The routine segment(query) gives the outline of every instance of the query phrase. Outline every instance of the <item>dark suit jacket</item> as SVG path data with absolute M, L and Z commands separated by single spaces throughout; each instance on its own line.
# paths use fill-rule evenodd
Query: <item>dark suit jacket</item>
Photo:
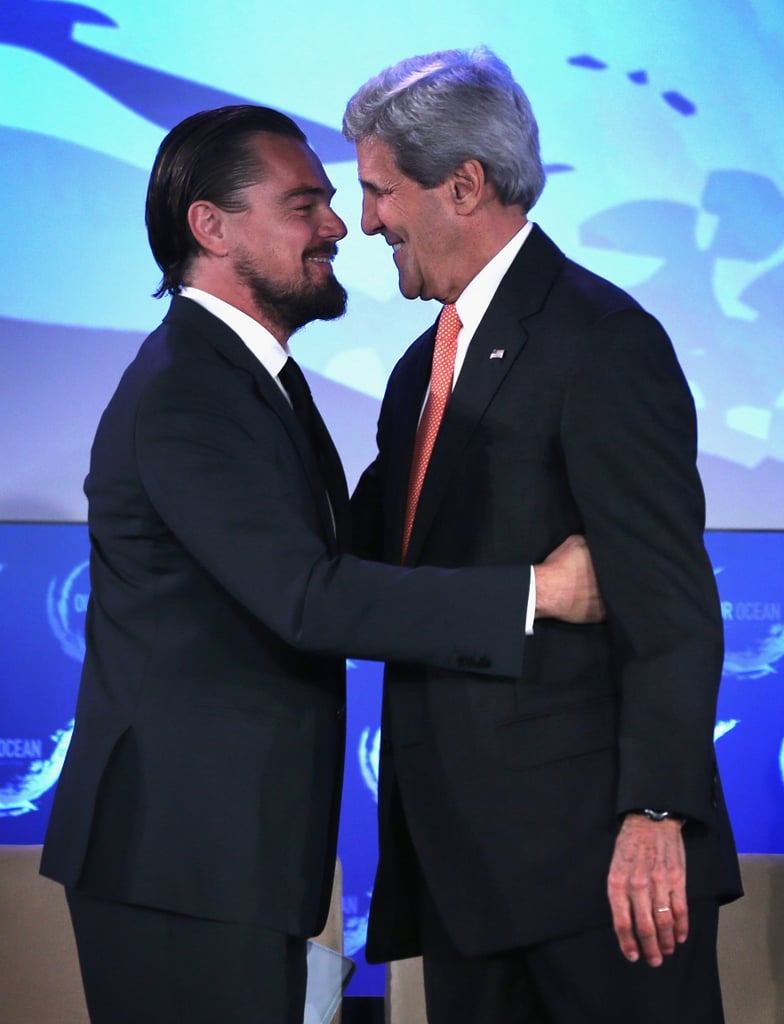
M 487 673 L 520 674 L 527 568 L 497 574 L 392 568 L 337 555 L 347 531 L 348 496 L 337 455 L 325 436 L 336 536 L 320 470 L 309 442 L 280 388 L 230 329 L 194 302 L 176 297 L 162 326 L 149 337 L 124 375 L 97 429 L 86 490 L 89 502 L 92 595 L 86 625 L 87 648 L 72 742 L 54 801 L 42 864 L 44 874 L 103 897 L 216 919 L 258 922 L 302 937 L 319 932 L 326 917 L 334 860 L 343 760 L 346 656 L 412 658 Z M 455 618 L 443 621 L 447 604 Z
M 409 839 L 452 939 L 467 953 L 482 953 L 532 943 L 610 922 L 606 881 L 620 814 L 647 806 L 686 814 L 689 893 L 729 895 L 739 890 L 735 852 L 713 757 L 712 730 L 722 662 L 722 627 L 713 574 L 703 546 L 704 499 L 696 467 L 696 427 L 693 403 L 671 345 L 661 326 L 625 293 L 568 260 L 535 225 L 475 334 L 443 419 L 420 497 L 407 562 L 446 566 L 537 563 L 570 533 L 586 534 L 608 611 L 606 625 L 572 625 L 540 619 L 526 645 L 522 678 L 497 681 L 459 677 L 435 668 L 389 665 L 385 676 L 380 787 L 380 856 L 367 949 L 371 961 L 413 955 L 420 950 L 415 911 L 417 879 Z M 357 550 L 369 557 L 399 558 L 411 450 L 429 376 L 435 331 L 431 328 L 411 346 L 392 373 L 378 423 L 378 458 L 361 479 L 354 497 Z

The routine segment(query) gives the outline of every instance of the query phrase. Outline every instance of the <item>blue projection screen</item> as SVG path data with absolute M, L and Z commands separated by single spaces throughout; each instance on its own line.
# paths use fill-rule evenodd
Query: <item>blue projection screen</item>
M 363 81 L 388 63 L 413 53 L 485 42 L 505 58 L 528 93 L 540 123 L 548 185 L 532 215 L 569 255 L 628 288 L 661 319 L 673 338 L 699 410 L 701 467 L 707 490 L 710 527 L 779 528 L 784 500 L 784 303 L 784 133 L 780 128 L 784 77 L 784 14 L 780 0 L 673 0 L 663 5 L 634 0 L 551 0 L 546 4 L 397 0 L 392 18 L 356 2 L 300 3 L 295 9 L 252 2 L 108 0 L 95 6 L 48 0 L 3 0 L 0 4 L 0 183 L 4 197 L 0 297 L 3 462 L 0 519 L 84 520 L 82 487 L 94 426 L 124 366 L 165 309 L 149 297 L 159 282 L 144 233 L 143 204 L 149 167 L 165 130 L 194 110 L 244 99 L 277 106 L 299 119 L 337 188 L 336 208 L 350 228 L 335 267 L 351 296 L 348 316 L 337 323 L 312 325 L 294 340 L 295 355 L 308 370 L 353 482 L 372 454 L 376 412 L 388 373 L 403 349 L 436 316 L 432 304 L 400 298 L 390 250 L 381 239 L 362 236 L 353 150 L 338 133 L 346 100 Z
M 0 521 L 0 607 L 4 676 L 0 691 L 0 842 L 39 842 L 70 731 L 83 642 L 82 625 L 87 592 L 84 478 L 97 420 L 127 362 L 165 311 L 151 296 L 159 281 L 144 232 L 143 206 L 149 168 L 165 131 L 186 115 L 202 108 L 246 100 L 275 106 L 299 120 L 337 189 L 335 208 L 350 228 L 335 267 L 351 298 L 344 320 L 307 326 L 292 343 L 339 447 L 351 485 L 373 455 L 376 416 L 388 373 L 406 346 L 437 314 L 433 304 L 402 300 L 389 248 L 379 239 L 362 236 L 354 154 L 339 133 L 345 101 L 363 81 L 387 64 L 414 53 L 486 43 L 508 62 L 530 98 L 539 122 L 548 184 L 531 217 L 573 258 L 631 291 L 668 328 L 689 381 L 700 418 L 699 459 L 707 496 L 709 544 L 724 605 L 727 655 L 715 737 L 741 849 L 784 852 L 781 572 L 784 493 L 784 134 L 780 127 L 784 77 L 784 10 L 781 0 L 684 0 L 551 0 L 546 4 L 401 0 L 383 11 L 355 2 L 280 4 L 113 0 L 90 5 L 55 0 L 0 0 L 0 183 L 4 198 L 0 287 Z M 383 972 L 366 967 L 361 955 L 375 858 L 375 778 L 378 750 L 380 666 L 357 662 L 350 669 L 349 742 L 341 854 L 345 867 L 346 947 L 360 962 L 351 993 L 381 993 Z

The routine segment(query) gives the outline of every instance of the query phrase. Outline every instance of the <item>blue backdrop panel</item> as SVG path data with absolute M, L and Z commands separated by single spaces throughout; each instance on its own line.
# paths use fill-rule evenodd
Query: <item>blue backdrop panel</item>
M 784 577 L 784 533 L 709 532 L 706 539 L 721 596 L 725 636 L 725 655 L 715 737 L 725 792 L 739 847 L 742 852 L 784 853 Z
M 0 843 L 39 843 L 43 839 L 53 791 L 71 733 L 80 666 L 84 649 L 84 615 L 89 592 L 87 569 L 88 541 L 86 526 L 73 524 L 5 524 L 0 524 L 0 654 L 4 671 L 0 684 Z M 745 852 L 784 852 L 784 688 L 781 671 L 784 666 L 784 581 L 779 570 L 784 561 L 784 532 L 710 532 L 707 541 L 721 595 L 726 639 L 726 656 L 715 731 L 716 746 L 739 848 Z M 381 665 L 369 662 L 349 662 L 349 702 L 346 773 L 339 850 L 344 869 L 345 942 L 347 953 L 359 961 L 351 990 L 353 994 L 375 995 L 383 993 L 383 970 L 366 965 L 363 952 L 376 857 L 376 812 L 381 676 Z
M 73 728 L 75 701 L 84 649 L 84 620 L 89 590 L 87 558 L 89 550 L 86 527 L 73 525 L 1 524 L 0 529 L 0 654 L 3 674 L 0 683 L 0 843 L 41 843 L 53 794 Z

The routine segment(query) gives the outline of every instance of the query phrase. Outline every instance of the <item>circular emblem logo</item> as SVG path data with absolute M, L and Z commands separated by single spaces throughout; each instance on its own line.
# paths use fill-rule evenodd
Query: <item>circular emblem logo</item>
M 38 735 L 0 735 L 0 818 L 13 818 L 38 810 L 37 800 L 57 783 L 74 728 L 72 716 L 65 724 L 53 728 L 51 724 L 35 730 Z M 63 653 L 80 664 L 85 654 L 84 622 L 89 592 L 88 561 L 81 561 L 66 577 L 61 585 L 55 577 L 51 579 L 47 589 L 45 602 L 48 624 Z M 58 664 L 46 666 L 44 671 L 58 678 L 67 674 L 58 670 Z

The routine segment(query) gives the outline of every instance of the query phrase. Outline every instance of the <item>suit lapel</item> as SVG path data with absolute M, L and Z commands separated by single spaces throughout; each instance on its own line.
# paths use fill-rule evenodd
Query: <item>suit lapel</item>
M 516 320 L 510 321 L 491 308 L 473 337 L 457 382 L 447 404 L 422 487 L 409 543 L 407 563 L 415 564 L 463 452 L 480 423 L 495 394 L 525 346 L 527 335 Z M 503 358 L 489 358 L 493 350 L 504 351 Z
M 541 309 L 555 277 L 564 263 L 563 255 L 535 224 L 528 238 L 500 285 L 471 341 L 460 375 L 447 405 L 422 488 L 408 548 L 407 563 L 415 565 L 455 469 L 500 386 L 522 354 L 529 336 L 525 321 Z M 410 466 L 413 439 L 406 451 L 406 467 Z
M 411 462 L 418 424 L 430 377 L 437 324 L 434 324 L 412 344 L 400 384 L 392 393 L 396 404 L 389 418 L 395 429 L 395 438 L 389 449 L 388 482 L 386 493 L 390 496 L 391 506 L 388 510 L 387 521 L 391 526 L 385 557 L 393 561 L 400 560 Z
M 348 535 L 348 493 L 341 462 L 328 431 L 321 418 L 317 416 L 317 428 L 321 436 L 324 471 L 309 439 L 278 384 L 237 335 L 222 321 L 196 303 L 187 299 L 174 297 L 167 319 L 185 323 L 228 361 L 251 375 L 262 400 L 271 407 L 283 424 L 301 461 L 324 527 L 324 536 L 333 541 L 345 542 Z
M 343 551 L 349 550 L 350 544 L 349 494 L 341 460 L 326 426 L 317 407 L 314 405 L 315 413 L 314 427 L 319 439 L 321 476 L 330 500 L 330 509 L 334 524 L 338 550 Z
M 348 519 L 348 492 L 341 461 L 327 428 L 317 409 L 314 426 L 319 439 L 320 452 L 316 452 L 305 430 L 275 380 L 249 352 L 253 365 L 249 367 L 261 396 L 276 412 L 286 429 L 301 461 L 324 526 L 324 535 L 340 545 L 347 545 L 350 530 Z

